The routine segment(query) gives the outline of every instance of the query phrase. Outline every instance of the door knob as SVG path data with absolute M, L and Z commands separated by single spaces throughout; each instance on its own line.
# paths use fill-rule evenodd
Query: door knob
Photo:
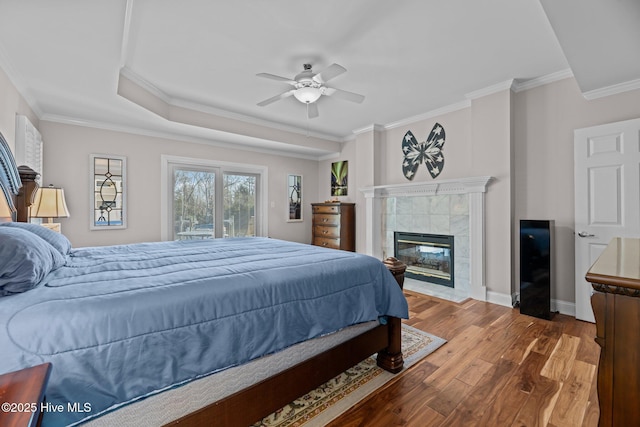
M 583 238 L 588 237 L 595 237 L 595 235 L 584 231 L 582 231 L 578 233 L 578 236 Z

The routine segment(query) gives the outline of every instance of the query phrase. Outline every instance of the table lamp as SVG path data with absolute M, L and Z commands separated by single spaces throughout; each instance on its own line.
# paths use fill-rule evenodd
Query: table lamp
M 49 187 L 39 188 L 35 194 L 34 201 L 30 209 L 30 216 L 33 218 L 47 218 L 48 222 L 41 225 L 60 232 L 60 223 L 53 223 L 53 218 L 65 218 L 70 216 L 66 203 L 63 189 L 49 185 Z

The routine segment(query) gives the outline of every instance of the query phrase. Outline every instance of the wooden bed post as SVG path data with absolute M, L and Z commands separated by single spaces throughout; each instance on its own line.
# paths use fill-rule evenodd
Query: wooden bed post
M 401 319 L 394 317 L 388 317 L 389 326 L 389 346 L 384 350 L 378 353 L 377 360 L 378 366 L 392 373 L 396 373 L 401 371 L 404 363 L 401 346 Z M 404 274 L 406 270 L 406 265 L 392 256 L 382 261 L 393 275 L 401 289 L 403 288 L 404 278 Z
M 38 178 L 39 174 L 27 166 L 21 164 L 18 168 L 20 178 L 22 182 L 22 185 L 16 198 L 17 222 L 29 222 L 29 208 L 32 204 L 37 190 L 39 186 L 36 180 Z
M 382 262 L 392 274 L 396 280 L 401 289 L 403 289 L 404 278 L 404 274 L 407 267 L 404 263 L 393 257 L 388 257 Z

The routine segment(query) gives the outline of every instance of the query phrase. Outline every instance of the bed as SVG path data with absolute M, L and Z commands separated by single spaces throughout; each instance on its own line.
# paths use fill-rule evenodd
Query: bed
M 72 248 L 64 236 L 40 226 L 26 223 L 35 173 L 24 168 L 18 171 L 5 141 L 0 137 L 0 187 L 10 214 L 0 220 L 0 255 L 6 271 L 8 264 L 19 277 L 0 276 L 0 374 L 46 362 L 53 365 L 46 398 L 53 404 L 89 403 L 90 412 L 44 413 L 43 426 L 99 423 L 135 406 L 138 425 L 155 425 L 156 421 L 145 421 L 145 401 L 157 403 L 159 398 L 208 381 L 209 387 L 218 387 L 218 378 L 236 377 L 256 364 L 286 357 L 294 361 L 255 383 L 244 384 L 215 400 L 183 413 L 168 414 L 162 423 L 185 425 L 249 425 L 376 352 L 379 366 L 391 372 L 400 372 L 403 362 L 400 347 L 400 318 L 408 317 L 408 306 L 394 275 L 379 260 L 363 255 L 266 238 L 220 239 L 149 243 L 91 248 Z M 301 349 L 322 341 L 321 348 L 300 359 Z

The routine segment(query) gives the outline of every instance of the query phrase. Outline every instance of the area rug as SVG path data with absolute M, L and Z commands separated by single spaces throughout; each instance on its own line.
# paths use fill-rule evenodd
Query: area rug
M 251 427 L 278 427 L 321 426 L 325 425 L 378 389 L 401 373 L 394 375 L 378 367 L 374 355 L 368 358 L 309 393 L 280 409 Z M 404 370 L 431 353 L 444 344 L 446 340 L 427 333 L 407 325 L 402 324 L 402 347 L 404 362 Z

